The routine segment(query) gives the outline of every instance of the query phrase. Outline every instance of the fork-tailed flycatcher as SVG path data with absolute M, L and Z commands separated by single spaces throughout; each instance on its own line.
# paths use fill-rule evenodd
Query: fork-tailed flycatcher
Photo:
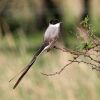
M 13 88 L 14 90 L 18 85 L 19 83 L 25 75 L 36 60 L 36 59 L 41 53 L 45 51 L 49 51 L 53 48 L 54 48 L 56 42 L 58 41 L 60 33 L 61 33 L 60 28 L 61 30 L 61 22 L 59 20 L 55 19 L 54 19 L 50 21 L 49 25 L 46 30 L 44 35 L 44 39 L 42 40 L 44 40 L 42 45 L 38 51 L 34 54 L 32 59 L 28 65 L 21 71 L 22 73 L 20 77 L 18 79 Z M 10 80 L 11 81 L 13 78 Z

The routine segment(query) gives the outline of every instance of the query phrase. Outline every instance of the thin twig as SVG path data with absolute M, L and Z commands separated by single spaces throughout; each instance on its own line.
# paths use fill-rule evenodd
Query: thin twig
M 58 74 L 62 74 L 60 73 L 67 67 L 73 63 L 79 56 L 75 57 L 74 58 L 74 59 L 64 66 L 58 71 L 55 72 L 50 74 L 42 73 L 40 73 L 46 76 L 53 76 Z

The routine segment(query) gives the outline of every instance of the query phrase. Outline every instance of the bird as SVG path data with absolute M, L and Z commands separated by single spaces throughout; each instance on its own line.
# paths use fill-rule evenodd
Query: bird
M 62 23 L 61 25 L 62 21 L 61 23 L 58 19 L 53 19 L 51 20 L 50 20 L 49 24 L 44 34 L 43 41 L 42 45 L 41 46 L 38 50 L 33 56 L 31 60 L 27 66 L 22 70 L 20 72 L 18 75 L 21 73 L 22 73 L 14 85 L 13 88 L 14 90 L 16 88 L 22 79 L 26 74 L 34 63 L 39 55 L 45 51 L 49 52 L 49 51 L 55 47 L 57 41 L 59 40 L 61 32 L 61 27 Z M 15 76 L 9 81 L 9 82 L 13 80 L 14 78 L 15 77 L 17 76 Z

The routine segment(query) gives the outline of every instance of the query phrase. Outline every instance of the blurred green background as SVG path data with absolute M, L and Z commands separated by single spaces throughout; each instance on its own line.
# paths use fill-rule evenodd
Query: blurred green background
M 76 28 L 83 19 L 88 15 L 92 26 L 93 30 L 95 30 L 95 34 L 100 37 L 100 27 L 99 29 L 100 23 L 100 1 L 98 0 L 19 0 L 21 1 L 15 0 L 0 0 L 0 100 L 100 100 L 100 80 L 97 73 L 98 72 L 92 71 L 90 67 L 82 63 L 80 64 L 71 64 L 73 65 L 67 67 L 60 75 L 53 76 L 51 77 L 44 76 L 39 72 L 52 73 L 61 69 L 60 68 L 66 64 L 68 60 L 72 58 L 72 55 L 55 50 L 51 51 L 48 53 L 43 53 L 37 60 L 28 73 L 21 82 L 19 86 L 14 90 L 12 88 L 17 79 L 17 78 L 9 84 L 9 80 L 23 68 L 26 66 L 32 57 L 32 56 L 37 50 L 40 46 L 42 41 L 43 41 L 43 35 L 47 26 L 48 26 L 49 21 L 54 18 L 59 19 L 63 22 L 64 30 L 62 35 L 63 41 L 66 47 L 73 48 L 77 45 L 78 45 L 79 41 L 75 38 Z

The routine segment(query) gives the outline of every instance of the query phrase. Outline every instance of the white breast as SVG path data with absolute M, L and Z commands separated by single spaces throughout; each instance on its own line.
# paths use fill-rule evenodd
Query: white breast
M 44 35 L 44 41 L 50 40 L 56 37 L 58 37 L 60 28 L 60 23 L 58 23 L 54 25 L 50 24 L 49 25 Z

